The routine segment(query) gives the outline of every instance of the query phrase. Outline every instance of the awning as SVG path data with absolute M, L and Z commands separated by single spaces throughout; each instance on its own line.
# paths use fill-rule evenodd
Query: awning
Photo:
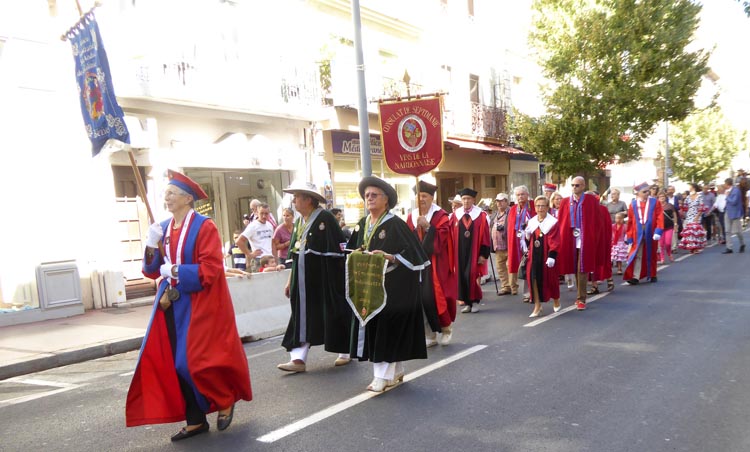
M 537 161 L 539 160 L 533 155 L 516 148 L 505 146 L 501 146 L 493 143 L 476 141 L 455 138 L 445 139 L 444 141 L 446 149 L 463 149 L 489 153 L 500 153 L 507 154 L 511 159 Z

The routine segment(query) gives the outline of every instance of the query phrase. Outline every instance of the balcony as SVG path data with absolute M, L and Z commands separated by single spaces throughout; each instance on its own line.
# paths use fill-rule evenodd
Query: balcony
M 499 140 L 503 142 L 507 141 L 506 122 L 506 112 L 500 108 L 483 105 L 472 101 L 471 106 L 471 134 L 475 136 Z

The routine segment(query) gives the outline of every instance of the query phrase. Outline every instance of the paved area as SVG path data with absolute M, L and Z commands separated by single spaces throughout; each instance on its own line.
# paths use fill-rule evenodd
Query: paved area
M 142 306 L 112 308 L 88 311 L 81 315 L 67 318 L 3 327 L 0 331 L 0 380 L 16 376 L 133 350 L 139 349 L 149 320 L 152 309 L 150 305 Z

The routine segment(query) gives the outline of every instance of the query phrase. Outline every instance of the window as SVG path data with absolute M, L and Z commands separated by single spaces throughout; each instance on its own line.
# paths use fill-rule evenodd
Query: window
M 474 103 L 479 103 L 479 76 L 470 73 L 469 79 L 470 77 L 470 82 L 469 91 L 470 101 Z
M 484 186 L 484 188 L 497 188 L 497 176 L 493 175 L 485 175 Z

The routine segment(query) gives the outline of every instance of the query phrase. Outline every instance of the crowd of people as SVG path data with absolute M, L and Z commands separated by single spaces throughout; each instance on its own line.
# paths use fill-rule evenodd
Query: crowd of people
M 467 186 L 456 194 L 450 214 L 433 202 L 438 186 L 421 180 L 414 188 L 418 202 L 405 221 L 390 211 L 399 202 L 395 188 L 380 178 L 365 176 L 357 187 L 365 205 L 365 214 L 352 229 L 346 228 L 340 210 L 325 210 L 325 198 L 314 184 L 293 184 L 283 191 L 292 195 L 293 209 L 284 209 L 280 225 L 275 222 L 266 203 L 257 202 L 244 230 L 234 232 L 234 242 L 225 245 L 225 255 L 233 257 L 233 269 L 222 271 L 221 247 L 215 223 L 193 211 L 193 202 L 206 196 L 196 182 L 172 171 L 165 198 L 173 219 L 150 226 L 143 273 L 160 281 L 154 311 L 127 399 L 127 425 L 187 421 L 187 425 L 171 438 L 174 442 L 208 431 L 207 413 L 218 410 L 217 427 L 224 431 L 232 421 L 235 401 L 252 399 L 249 372 L 234 321 L 225 275 L 234 271 L 276 271 L 290 269 L 284 293 L 290 300 L 291 314 L 282 342 L 290 360 L 277 366 L 282 372 L 306 373 L 309 348 L 317 345 L 337 355 L 334 367 L 346 366 L 353 360 L 372 362 L 373 378 L 366 390 L 379 393 L 404 381 L 404 361 L 427 358 L 427 348 L 450 344 L 459 305 L 463 314 L 477 313 L 484 294 L 481 285 L 497 271 L 498 296 L 519 295 L 522 301 L 533 305 L 531 319 L 543 315 L 543 304 L 553 299 L 553 312 L 561 310 L 561 285 L 575 291 L 575 309 L 584 312 L 589 295 L 597 294 L 602 282 L 610 292 L 615 287 L 614 272 L 630 285 L 657 281 L 657 264 L 673 260 L 676 248 L 699 254 L 710 239 L 726 244 L 725 254 L 734 253 L 732 238 L 736 232 L 740 254 L 746 249 L 741 231 L 747 210 L 747 180 L 727 178 L 722 186 L 702 188 L 694 183 L 684 195 L 643 182 L 632 188 L 636 197 L 627 203 L 620 200 L 620 191 L 612 189 L 607 197 L 588 190 L 583 176 L 571 179 L 571 196 L 563 197 L 554 184 L 544 184 L 544 195 L 531 199 L 527 186 L 514 187 L 515 204 L 505 192 L 495 196 L 496 209 L 491 215 L 476 205 L 477 191 Z M 349 291 L 360 282 L 349 278 L 347 259 L 358 253 L 382 264 L 382 297 L 368 314 L 369 299 L 360 313 Z M 370 297 L 370 287 L 357 297 Z

